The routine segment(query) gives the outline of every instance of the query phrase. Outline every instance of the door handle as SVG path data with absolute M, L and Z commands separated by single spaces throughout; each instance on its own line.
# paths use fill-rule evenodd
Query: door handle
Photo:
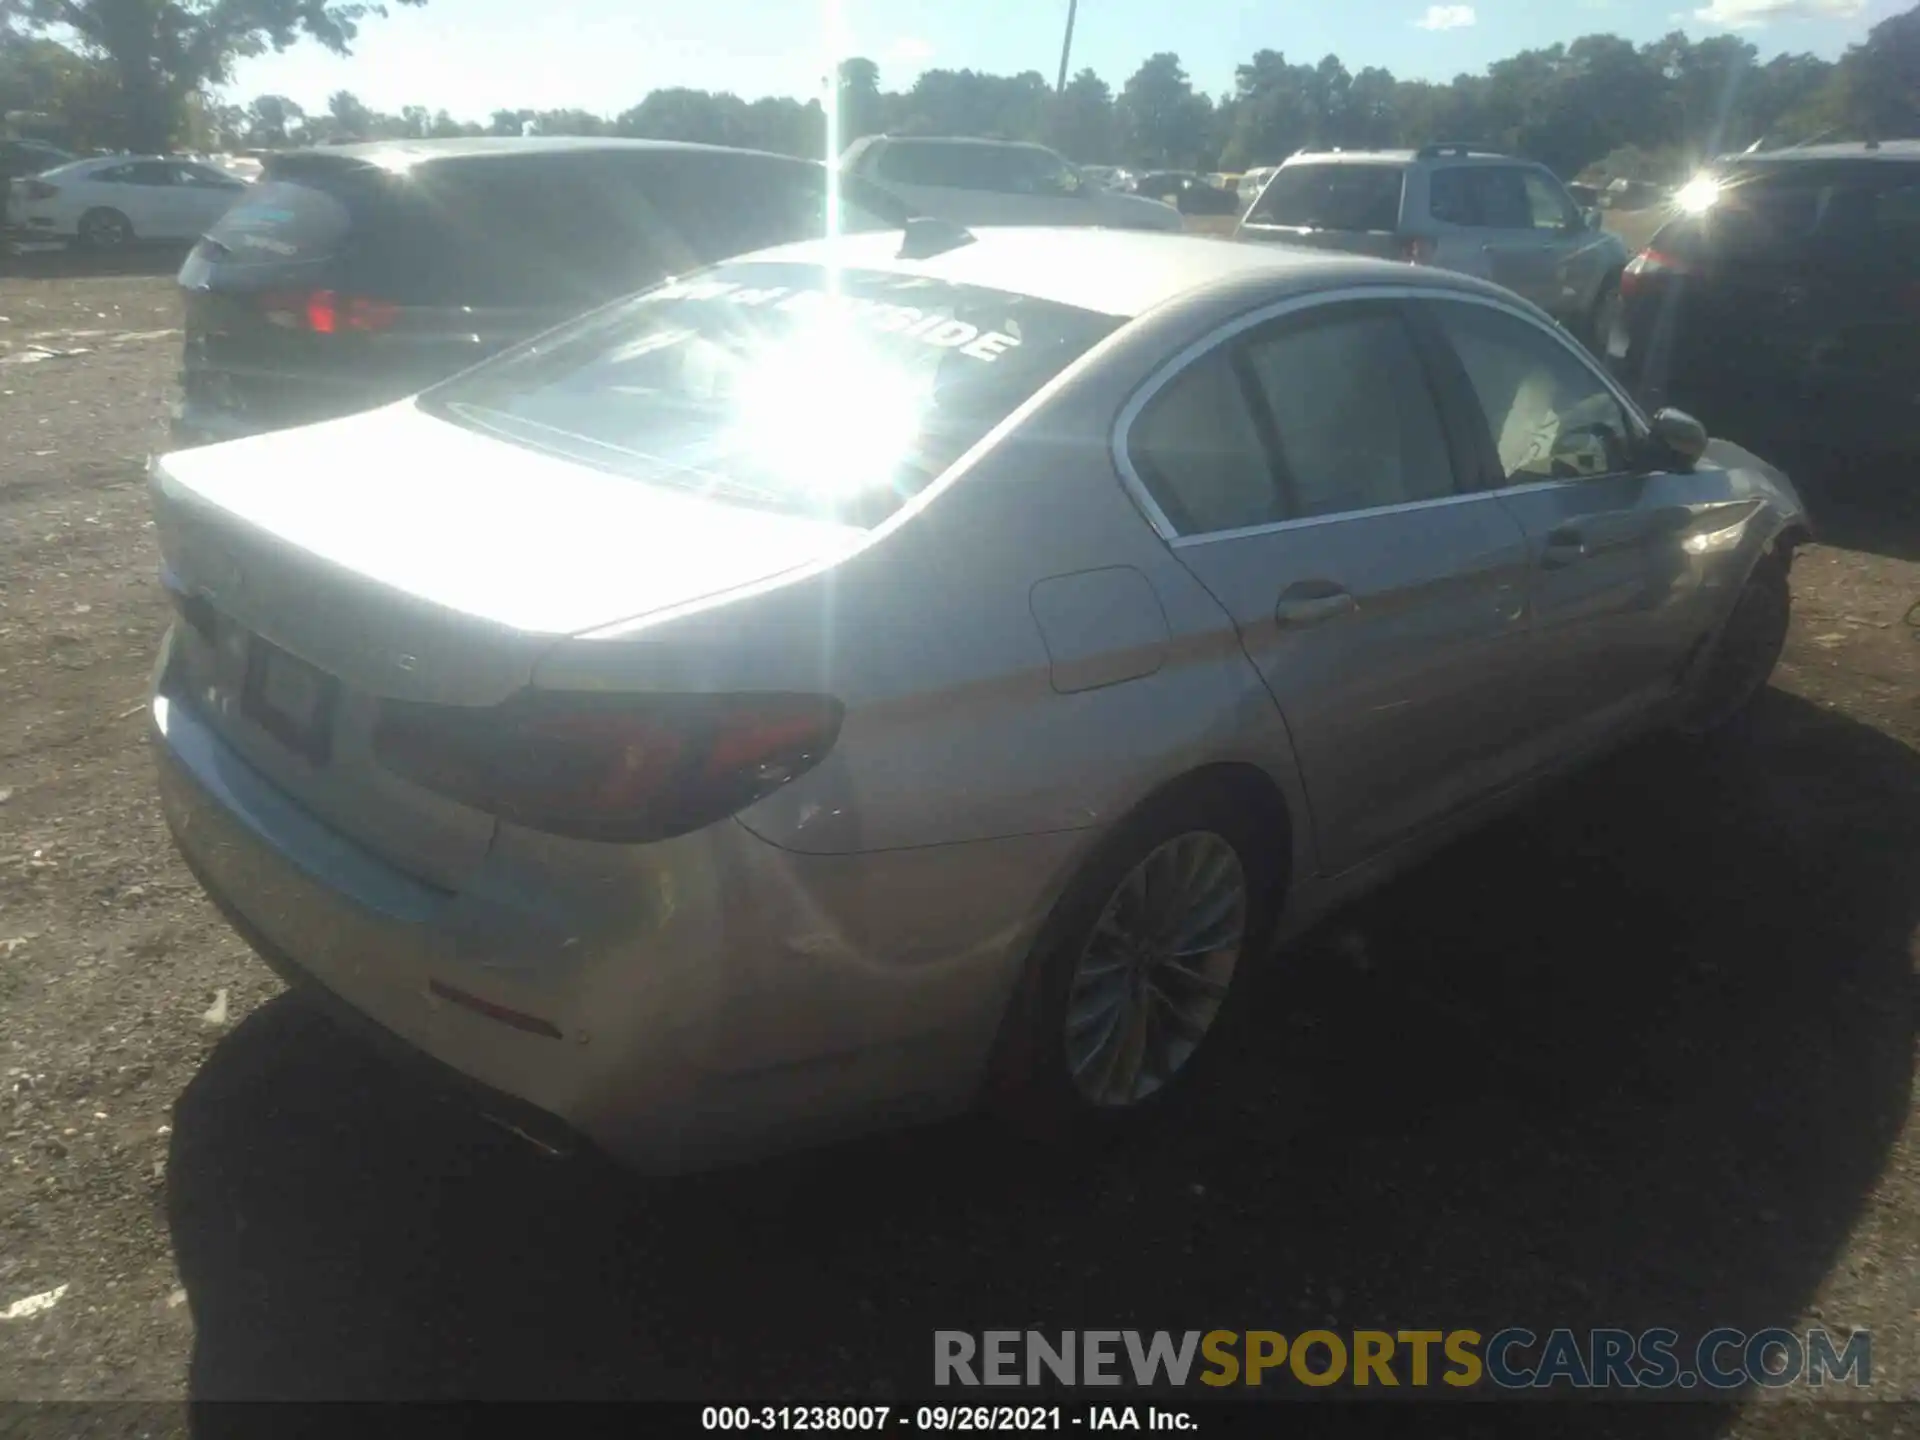
M 1322 623 L 1357 610 L 1357 602 L 1350 593 L 1341 590 L 1330 593 L 1304 594 L 1283 594 L 1276 606 L 1276 622 L 1284 628 L 1303 628 Z
M 1540 562 L 1542 568 L 1551 569 L 1564 568 L 1587 558 L 1590 552 L 1584 539 L 1578 531 L 1570 529 L 1556 529 L 1546 536 Z

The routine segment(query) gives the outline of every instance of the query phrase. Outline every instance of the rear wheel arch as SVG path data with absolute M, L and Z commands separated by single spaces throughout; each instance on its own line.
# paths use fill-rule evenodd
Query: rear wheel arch
M 1257 852 L 1242 859 L 1257 872 L 1258 916 L 1249 930 L 1249 959 L 1273 933 L 1292 877 L 1295 821 L 1281 786 L 1259 765 L 1235 761 L 1204 764 L 1167 780 L 1139 799 L 1068 871 L 1030 945 L 1011 989 L 988 1058 L 982 1094 L 989 1103 L 1014 1101 L 1025 1091 L 1039 1055 L 1040 1028 L 1045 1022 L 1049 960 L 1071 936 L 1089 880 L 1151 837 L 1169 816 L 1199 812 L 1219 813 L 1261 840 Z

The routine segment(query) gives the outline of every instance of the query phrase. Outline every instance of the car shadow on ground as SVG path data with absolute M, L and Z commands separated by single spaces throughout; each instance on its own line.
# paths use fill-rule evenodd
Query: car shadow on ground
M 0 250 L 0 277 L 39 279 L 63 279 L 110 276 L 170 276 L 180 271 L 189 247 L 181 244 L 134 244 L 106 251 L 94 251 L 73 247 L 8 253 Z
M 173 1242 L 198 1332 L 189 1381 L 193 1398 L 888 1397 L 926 1393 L 936 1329 L 1439 1327 L 1761 1327 L 1802 1316 L 1876 1179 L 1909 1107 L 1915 998 L 1907 945 L 1920 914 L 1920 755 L 1814 704 L 1769 691 L 1746 738 L 1706 753 L 1662 741 L 1622 755 L 1417 870 L 1274 964 L 1247 995 L 1261 1021 L 1209 1078 L 1122 1146 L 1043 1153 L 971 1120 L 681 1182 L 633 1180 L 590 1158 L 555 1162 L 419 1091 L 290 996 L 261 1008 L 218 1045 L 177 1104 L 166 1192 Z M 1721 1417 L 1690 1407 L 1662 1407 L 1661 1429 L 1709 1434 Z

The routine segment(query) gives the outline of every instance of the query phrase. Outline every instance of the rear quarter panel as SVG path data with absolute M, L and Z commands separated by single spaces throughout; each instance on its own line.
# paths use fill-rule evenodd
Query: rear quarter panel
M 831 693 L 848 707 L 841 737 L 824 764 L 742 814 L 748 828 L 778 846 L 811 854 L 851 853 L 1107 827 L 1165 782 L 1210 762 L 1249 762 L 1272 776 L 1307 830 L 1285 725 L 1244 655 L 1228 616 L 1171 554 L 1125 493 L 1111 459 L 1110 430 L 1122 402 L 1148 369 L 1139 356 L 1170 353 L 1152 345 L 1126 354 L 1040 404 L 1026 425 L 833 568 L 695 612 L 560 645 L 540 668 L 536 683 L 559 689 L 588 683 L 644 689 L 785 689 Z M 1060 625 L 1060 579 L 1122 568 L 1143 576 L 1165 621 L 1158 642 L 1147 635 L 1131 581 L 1111 627 Z M 1059 650 L 1071 630 L 1070 655 L 1051 655 L 1034 607 L 1037 586 Z

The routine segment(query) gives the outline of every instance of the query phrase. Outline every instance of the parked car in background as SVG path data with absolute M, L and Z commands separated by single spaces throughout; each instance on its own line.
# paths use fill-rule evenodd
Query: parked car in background
M 1581 183 L 1571 183 L 1566 186 L 1569 195 L 1583 211 L 1601 209 L 1601 189 L 1593 185 Z
M 1299 244 L 1407 261 L 1482 277 L 1504 286 L 1546 310 L 1597 352 L 1604 351 L 1618 312 L 1620 278 L 1630 255 L 1623 241 L 1603 228 L 1599 212 L 1582 211 L 1553 172 L 1533 162 L 1463 144 L 1433 144 L 1417 150 L 1298 152 L 1275 171 L 1235 231 L 1239 239 Z
M 1142 174 L 1132 184 L 1133 193 L 1172 204 L 1184 215 L 1216 216 L 1237 214 L 1239 207 L 1237 196 L 1233 191 L 1218 188 L 1197 173 L 1181 171 L 1161 171 Z
M 1686 404 L 1735 436 L 1815 455 L 1829 449 L 1871 455 L 1920 456 L 1920 140 L 1890 140 L 1879 143 L 1826 144 L 1723 158 L 1679 192 L 1675 214 L 1627 267 L 1622 285 L 1624 308 L 1613 351 L 1622 373 L 1643 396 Z
M 331 417 L 399 398 L 601 303 L 728 255 L 825 232 L 828 170 L 817 162 L 749 151 L 655 141 L 515 137 L 385 142 L 274 154 L 247 199 L 213 226 L 180 270 L 185 329 L 182 397 L 174 416 L 175 443 L 192 444 Z M 903 225 L 909 210 L 898 198 L 854 178 L 842 179 L 840 222 L 850 230 Z
M 1117 166 L 1101 165 L 1083 165 L 1078 167 L 1083 183 L 1106 189 L 1122 188 L 1125 181 L 1131 178 L 1124 170 Z
M 70 152 L 42 141 L 27 139 L 0 139 L 0 183 L 22 176 L 35 175 L 78 158 Z
M 264 167 L 259 159 L 251 156 L 231 154 L 218 154 L 207 157 L 210 163 L 249 182 L 259 177 Z
M 882 186 L 900 196 L 916 213 L 970 225 L 1083 225 L 1133 229 L 1180 230 L 1180 213 L 1169 205 L 1087 182 L 1076 168 L 1052 150 L 1033 144 L 966 138 L 866 136 L 850 145 L 840 161 L 842 171 Z
M 1712 734 L 1762 689 L 1785 637 L 1802 506 L 1780 473 L 1672 411 L 1649 417 L 1542 311 L 1484 281 L 1370 259 L 1086 228 L 977 231 L 919 220 L 900 231 L 802 243 L 722 264 L 611 306 L 402 403 L 320 426 L 162 456 L 151 474 L 156 533 L 177 615 L 156 668 L 150 715 L 164 813 L 194 874 L 266 960 L 321 1006 L 475 1087 L 483 1111 L 558 1149 L 577 1137 L 649 1171 L 696 1169 L 991 1104 L 1062 1127 L 1123 1120 L 1192 1081 L 1280 939 L 1554 777 L 1661 726 Z M 1244 1037 L 1288 1021 L 1279 1007 L 1242 1014 Z
M 117 155 L 69 162 L 11 182 L 7 211 L 10 236 L 21 243 L 64 242 L 95 250 L 109 250 L 139 242 L 181 242 L 196 239 L 247 191 L 247 181 L 214 166 L 189 159 L 154 156 L 133 157 Z
M 1252 204 L 1267 181 L 1278 167 L 1257 167 L 1243 173 L 1236 187 L 1236 197 L 1240 207 L 1243 211 Z
M 16 179 L 33 175 L 76 158 L 68 152 L 41 141 L 26 139 L 0 139 L 0 247 L 16 240 L 10 224 L 12 182 Z

